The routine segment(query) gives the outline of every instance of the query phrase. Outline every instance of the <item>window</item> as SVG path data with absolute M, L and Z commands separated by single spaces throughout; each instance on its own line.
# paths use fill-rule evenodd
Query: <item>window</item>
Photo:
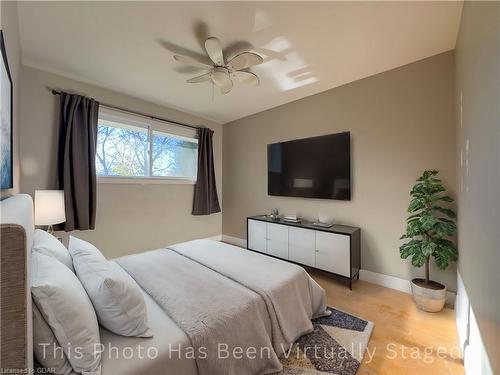
M 195 130 L 171 124 L 161 122 L 106 109 L 101 109 L 99 113 L 96 154 L 96 172 L 99 177 L 144 178 L 159 179 L 196 180 L 197 166 L 198 143 Z
M 196 139 L 191 139 L 158 131 L 152 131 L 152 169 L 151 167 L 152 176 L 176 176 L 196 178 L 197 168 L 197 160 L 198 144 Z

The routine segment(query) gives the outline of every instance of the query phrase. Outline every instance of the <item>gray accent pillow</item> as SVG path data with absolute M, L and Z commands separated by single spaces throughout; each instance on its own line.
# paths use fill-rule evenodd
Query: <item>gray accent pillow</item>
M 34 233 L 33 250 L 34 251 L 53 257 L 57 259 L 66 266 L 74 273 L 74 270 L 71 256 L 66 247 L 55 237 L 49 233 L 40 229 L 36 229 Z
M 76 273 L 92 302 L 100 324 L 109 330 L 119 335 L 125 336 L 152 337 L 153 335 L 148 323 L 146 305 L 141 291 L 135 280 L 118 265 L 107 260 L 96 247 L 89 243 L 72 236 L 70 236 L 68 247 L 73 259 L 73 263 Z

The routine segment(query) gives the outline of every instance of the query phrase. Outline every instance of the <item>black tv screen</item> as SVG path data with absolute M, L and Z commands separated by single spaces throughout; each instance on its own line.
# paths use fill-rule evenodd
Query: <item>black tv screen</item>
M 350 135 L 349 131 L 348 132 L 295 140 L 268 145 L 268 194 L 274 196 L 284 196 L 344 200 L 351 200 L 351 194 Z

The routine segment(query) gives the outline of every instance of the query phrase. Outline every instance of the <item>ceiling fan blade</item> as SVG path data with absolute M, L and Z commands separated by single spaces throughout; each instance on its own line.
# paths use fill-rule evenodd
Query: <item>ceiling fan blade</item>
M 233 86 L 233 82 L 229 79 L 228 83 L 224 86 L 220 86 L 220 90 L 223 95 L 227 94 L 232 90 Z
M 205 44 L 205 49 L 208 55 L 215 65 L 219 66 L 223 66 L 224 65 L 224 61 L 222 48 L 220 42 L 217 38 L 213 37 L 210 37 L 206 39 Z
M 211 79 L 211 72 L 204 74 L 187 80 L 186 82 L 191 83 L 198 83 L 208 81 Z
M 228 68 L 232 70 L 239 70 L 247 68 L 256 65 L 263 63 L 263 58 L 257 54 L 250 52 L 244 52 L 237 55 L 228 62 Z
M 260 80 L 258 76 L 255 74 L 251 72 L 243 71 L 235 71 L 230 74 L 232 79 L 238 82 L 240 82 L 256 86 L 260 84 Z
M 191 57 L 180 55 L 174 55 L 174 59 L 179 62 L 193 67 L 208 69 L 212 68 L 210 65 L 206 64 L 195 59 Z

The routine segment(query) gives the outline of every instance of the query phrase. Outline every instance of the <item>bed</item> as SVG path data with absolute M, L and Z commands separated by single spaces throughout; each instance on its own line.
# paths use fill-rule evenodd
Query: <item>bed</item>
M 301 267 L 216 241 L 195 240 L 144 253 L 136 254 L 112 260 L 116 266 L 128 273 L 141 288 L 147 308 L 148 317 L 154 336 L 150 338 L 125 337 L 114 334 L 101 327 L 100 338 L 104 354 L 101 361 L 103 375 L 123 374 L 204 375 L 236 375 L 276 373 L 282 370 L 279 358 L 297 338 L 313 330 L 311 318 L 327 315 L 325 292 Z M 26 254 L 30 253 L 30 240 L 34 230 L 32 216 L 33 211 L 31 198 L 26 195 L 17 195 L 2 202 L 2 223 L 20 223 L 26 231 Z M 234 348 L 242 348 L 245 354 L 253 346 L 264 355 L 236 357 L 232 354 Z M 27 354 L 31 351 L 31 340 L 28 328 L 27 335 Z M 31 318 L 31 308 L 28 302 L 26 318 L 29 324 Z M 221 359 L 219 349 L 222 345 L 228 357 Z

